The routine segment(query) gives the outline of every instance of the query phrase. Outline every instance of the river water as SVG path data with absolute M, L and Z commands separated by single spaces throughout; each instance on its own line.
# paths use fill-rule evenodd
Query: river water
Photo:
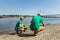
M 13 32 L 14 30 L 14 28 L 16 24 L 19 19 L 20 18 L 1 18 L 0 21 L 0 32 Z M 48 24 L 59 24 L 60 22 L 60 18 L 42 18 L 44 19 L 44 23 L 45 25 Z M 31 17 L 29 18 L 27 16 L 23 21 L 23 22 L 28 25 L 28 29 L 32 18 Z

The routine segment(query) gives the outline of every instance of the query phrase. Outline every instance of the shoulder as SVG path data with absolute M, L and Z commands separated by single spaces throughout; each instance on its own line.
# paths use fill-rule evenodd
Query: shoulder
M 32 17 L 37 17 L 37 15 L 36 15 Z
M 18 20 L 19 23 L 21 20 Z

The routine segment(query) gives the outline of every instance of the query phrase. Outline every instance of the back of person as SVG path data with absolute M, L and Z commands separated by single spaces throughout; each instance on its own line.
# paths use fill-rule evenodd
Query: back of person
M 30 27 L 31 30 L 38 30 L 40 26 L 40 24 L 42 21 L 42 17 L 40 16 L 34 16 L 32 19 Z

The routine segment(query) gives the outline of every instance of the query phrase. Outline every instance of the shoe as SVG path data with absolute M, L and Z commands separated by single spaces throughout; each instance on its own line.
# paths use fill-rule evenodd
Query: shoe
M 34 33 L 33 36 L 37 36 L 37 33 Z

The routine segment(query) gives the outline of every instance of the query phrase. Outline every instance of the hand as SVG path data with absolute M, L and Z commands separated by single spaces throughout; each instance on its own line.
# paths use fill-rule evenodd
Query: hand
M 44 26 L 44 23 L 42 21 L 42 26 Z

